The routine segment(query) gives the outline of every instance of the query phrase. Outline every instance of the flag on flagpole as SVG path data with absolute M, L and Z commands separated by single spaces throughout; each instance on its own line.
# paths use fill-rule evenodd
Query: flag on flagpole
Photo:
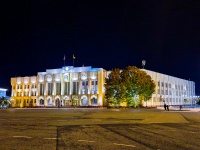
M 76 58 L 73 53 L 73 59 L 77 59 Z
M 65 54 L 63 60 L 65 61 Z

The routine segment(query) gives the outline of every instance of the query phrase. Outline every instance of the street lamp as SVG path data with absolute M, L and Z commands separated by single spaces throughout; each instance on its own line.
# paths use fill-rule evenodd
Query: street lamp
M 146 63 L 146 61 L 144 60 L 142 60 L 142 61 L 143 70 Z

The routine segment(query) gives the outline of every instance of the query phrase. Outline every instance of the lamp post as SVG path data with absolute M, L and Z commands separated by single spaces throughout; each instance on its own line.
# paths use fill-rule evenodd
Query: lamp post
M 144 60 L 142 60 L 142 61 L 143 70 L 146 63 L 146 61 Z

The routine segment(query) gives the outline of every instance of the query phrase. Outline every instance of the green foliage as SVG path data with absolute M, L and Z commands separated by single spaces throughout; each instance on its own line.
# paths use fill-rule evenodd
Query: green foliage
M 188 99 L 186 98 L 183 100 L 185 104 L 185 106 L 188 101 Z
M 31 98 L 29 105 L 30 106 L 32 107 L 33 105 L 33 100 Z
M 105 89 L 106 89 L 105 96 L 109 105 L 110 104 L 118 105 L 123 102 L 127 102 L 127 106 L 136 106 L 138 102 L 136 102 L 136 96 L 138 95 L 144 97 L 144 101 L 145 99 L 146 101 L 150 99 L 153 92 L 154 92 L 155 86 L 154 82 L 153 81 L 149 75 L 145 72 L 134 66 L 129 66 L 127 67 L 121 71 L 119 70 L 121 69 L 113 69 L 106 80 Z
M 200 105 L 200 98 L 197 98 L 196 101 L 197 104 Z
M 10 104 L 9 100 L 2 96 L 1 98 L 0 96 L 0 105 L 3 105 L 1 106 L 6 105 L 8 106 Z
M 185 98 L 184 101 L 186 104 L 188 101 L 188 99 Z

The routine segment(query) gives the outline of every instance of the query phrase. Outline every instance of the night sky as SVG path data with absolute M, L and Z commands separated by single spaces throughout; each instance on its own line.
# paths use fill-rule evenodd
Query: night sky
M 37 75 L 37 72 L 43 72 L 47 69 L 61 68 L 64 64 L 63 59 L 65 53 L 66 59 L 65 64 L 70 66 L 73 65 L 72 54 L 76 56 L 75 63 L 75 67 L 87 66 L 98 67 L 108 70 L 115 68 L 123 69 L 127 66 L 135 66 L 142 69 L 142 60 L 146 60 L 145 70 L 146 69 L 173 76 L 184 79 L 194 81 L 196 85 L 196 94 L 200 95 L 200 1 L 191 0 L 148 0 L 144 1 L 140 0 L 77 0 L 69 0 L 55 1 L 41 0 L 38 2 L 29 0 L 25 1 L 12 1 L 0 2 L 0 88 L 9 88 L 8 95 L 10 94 L 10 78 L 18 76 L 30 76 Z

